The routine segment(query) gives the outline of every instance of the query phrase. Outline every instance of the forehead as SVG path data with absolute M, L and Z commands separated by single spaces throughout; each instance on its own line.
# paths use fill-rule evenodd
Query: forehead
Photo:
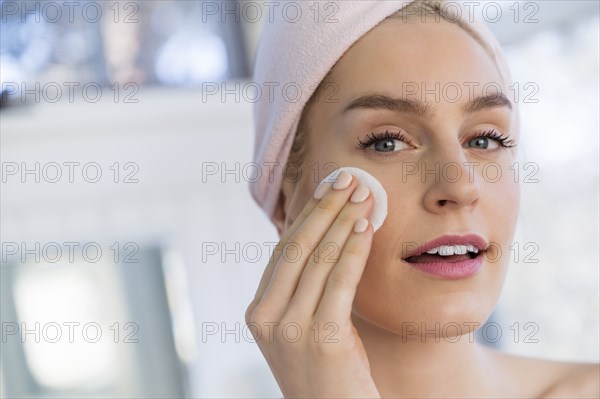
M 380 91 L 398 94 L 410 88 L 410 93 L 417 93 L 422 96 L 425 90 L 433 90 L 437 87 L 456 86 L 463 87 L 466 95 L 471 87 L 477 95 L 486 86 L 495 85 L 505 91 L 505 84 L 494 61 L 485 49 L 459 25 L 442 20 L 438 22 L 432 20 L 425 23 L 418 21 L 406 21 L 392 18 L 381 23 L 361 38 L 342 56 L 329 75 L 329 80 L 333 80 L 339 87 L 342 95 L 353 95 L 370 91 Z

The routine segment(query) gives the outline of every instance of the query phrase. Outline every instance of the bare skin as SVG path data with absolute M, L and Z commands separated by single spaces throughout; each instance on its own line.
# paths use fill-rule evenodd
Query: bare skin
M 515 160 L 515 148 L 505 148 L 494 137 L 476 141 L 479 132 L 493 129 L 518 144 L 516 120 L 510 106 L 496 103 L 467 113 L 464 108 L 472 96 L 467 92 L 468 82 L 480 83 L 473 95 L 482 96 L 481 87 L 495 81 L 508 97 L 509 92 L 489 54 L 470 36 L 460 28 L 444 21 L 427 23 L 386 20 L 368 33 L 345 53 L 327 78 L 337 89 L 334 102 L 320 101 L 310 109 L 308 165 L 317 165 L 318 178 L 307 170 L 299 181 L 283 181 L 284 211 L 277 222 L 281 241 L 263 275 L 256 294 L 246 313 L 246 323 L 262 326 L 259 345 L 285 397 L 598 397 L 600 368 L 595 364 L 565 363 L 511 356 L 469 340 L 469 326 L 483 324 L 497 303 L 509 262 L 508 253 L 516 224 L 521 193 L 510 168 Z M 446 280 L 428 275 L 405 263 L 406 243 L 421 244 L 442 235 L 475 233 L 496 244 L 487 250 L 488 259 L 478 273 L 465 279 Z M 352 232 L 356 220 L 367 216 L 373 205 L 373 195 L 359 203 L 348 202 L 359 185 L 353 178 L 347 188 L 329 188 L 321 200 L 312 197 L 319 181 L 333 170 L 323 167 L 331 162 L 338 166 L 354 166 L 366 170 L 380 180 L 388 194 L 389 212 L 385 223 L 375 234 L 371 225 L 362 233 Z M 408 81 L 430 90 L 454 83 L 465 89 L 458 101 L 450 101 L 442 94 L 439 99 L 418 91 L 410 98 L 427 102 L 435 116 L 415 114 L 403 109 L 359 107 L 343 112 L 356 99 L 373 93 L 402 98 Z M 406 173 L 402 166 L 409 162 L 431 170 L 452 163 L 463 167 L 460 179 Z M 384 153 L 380 147 L 358 148 L 358 140 L 387 131 L 403 133 L 405 140 L 387 139 L 393 150 Z M 303 332 L 299 340 L 266 337 L 265 323 L 279 323 L 274 331 L 292 323 Z M 291 260 L 281 255 L 286 243 L 298 244 L 302 255 Z M 488 164 L 494 164 L 506 176 L 496 181 L 485 173 Z M 336 343 L 325 342 L 326 323 L 334 323 Z M 442 327 L 453 323 L 465 327 L 459 333 Z M 333 243 L 335 262 L 326 261 Z M 314 323 L 318 323 L 321 334 L 315 340 Z M 408 333 L 406 323 L 417 328 Z

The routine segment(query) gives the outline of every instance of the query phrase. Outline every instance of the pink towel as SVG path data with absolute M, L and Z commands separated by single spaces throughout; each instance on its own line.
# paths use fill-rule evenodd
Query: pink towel
M 250 188 L 252 196 L 272 221 L 277 209 L 283 174 L 302 110 L 317 86 L 347 49 L 362 36 L 391 14 L 403 8 L 413 1 L 375 1 L 367 0 L 351 1 L 336 1 L 334 6 L 326 8 L 326 2 L 301 1 L 291 2 L 283 13 L 276 12 L 272 21 L 266 21 L 256 54 L 253 81 L 263 91 L 254 105 L 254 118 L 256 138 L 254 152 L 254 160 L 258 165 L 258 174 L 251 179 Z M 454 15 L 480 35 L 493 51 L 507 87 L 512 85 L 510 73 L 499 43 L 484 23 L 477 18 L 477 14 L 465 8 L 458 2 L 452 1 L 447 10 L 458 10 Z M 338 22 L 323 22 L 329 14 Z M 315 4 L 319 5 L 319 15 L 315 9 Z M 468 21 L 473 16 L 474 22 Z M 517 110 L 516 104 L 512 107 Z

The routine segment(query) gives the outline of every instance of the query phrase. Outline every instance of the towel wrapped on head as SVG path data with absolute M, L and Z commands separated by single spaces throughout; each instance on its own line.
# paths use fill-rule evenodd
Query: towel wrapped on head
M 250 190 L 253 197 L 272 221 L 281 210 L 280 193 L 286 165 L 303 109 L 319 84 L 343 54 L 359 39 L 383 20 L 400 10 L 410 19 L 412 9 L 416 9 L 413 1 L 384 0 L 380 1 L 353 0 L 331 2 L 335 5 L 327 15 L 315 13 L 315 2 L 305 1 L 293 2 L 296 12 L 293 18 L 278 18 L 266 22 L 258 47 L 254 67 L 254 83 L 262 88 L 274 89 L 275 95 L 266 95 L 265 89 L 254 105 L 255 140 L 254 161 L 258 166 L 258 174 L 250 181 Z M 488 48 L 504 80 L 504 87 L 510 87 L 512 83 L 506 60 L 499 44 L 491 32 L 472 10 L 457 2 L 446 3 L 438 1 L 434 2 L 446 6 L 452 20 L 471 30 Z

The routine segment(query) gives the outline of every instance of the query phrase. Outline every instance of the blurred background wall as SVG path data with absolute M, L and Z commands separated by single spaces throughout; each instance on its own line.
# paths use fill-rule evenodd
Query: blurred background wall
M 276 397 L 280 393 L 244 321 L 244 311 L 254 292 L 278 235 L 247 192 L 253 145 L 251 79 L 254 51 L 270 8 L 279 13 L 286 3 L 198 1 L 77 1 L 67 2 L 1 1 L 0 72 L 2 99 L 0 106 L 2 343 L 0 373 L 1 397 Z M 513 353 L 562 360 L 599 361 L 599 157 L 599 9 L 596 1 L 481 1 L 475 5 L 506 48 L 521 98 L 523 163 L 523 202 L 509 276 L 493 319 L 502 329 L 502 336 L 489 342 Z

